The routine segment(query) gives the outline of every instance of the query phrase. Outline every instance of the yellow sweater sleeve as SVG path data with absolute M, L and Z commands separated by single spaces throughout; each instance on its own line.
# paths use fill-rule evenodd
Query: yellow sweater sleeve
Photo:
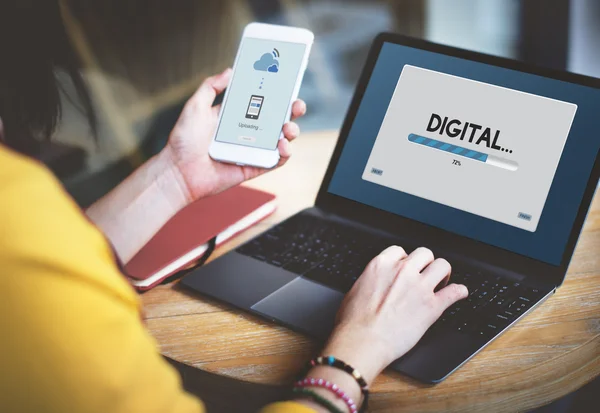
M 163 412 L 203 412 L 202 404 L 182 390 L 177 372 L 162 359 L 153 340 L 145 330 L 141 321 L 139 300 L 116 266 L 110 247 L 99 231 L 90 224 L 74 203 L 62 190 L 59 184 L 45 168 L 0 147 L 0 372 L 0 412 L 78 412 L 98 413 Z
M 268 406 L 262 409 L 260 413 L 314 413 L 316 412 L 312 409 L 303 405 L 293 402 L 278 402 L 280 403 L 275 403 Z
M 159 354 L 156 344 L 142 324 L 139 298 L 118 270 L 110 247 L 100 232 L 90 223 L 47 170 L 34 162 L 0 148 L 0 412 L 84 412 L 89 413 L 172 412 L 204 412 L 201 402 L 183 391 L 178 374 Z M 264 409 L 264 413 L 301 413 L 312 411 L 294 403 L 278 403 Z

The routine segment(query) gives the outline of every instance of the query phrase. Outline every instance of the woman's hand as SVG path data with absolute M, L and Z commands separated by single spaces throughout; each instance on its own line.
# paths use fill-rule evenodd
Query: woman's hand
M 172 131 L 165 149 L 175 168 L 181 176 L 180 183 L 190 202 L 199 198 L 220 192 L 268 171 L 264 169 L 247 166 L 239 166 L 217 162 L 210 158 L 208 151 L 217 123 L 220 106 L 212 106 L 215 97 L 227 87 L 232 73 L 231 69 L 226 69 L 223 73 L 207 78 L 186 104 L 178 121 Z M 279 141 L 278 148 L 281 157 L 278 166 L 283 165 L 291 156 L 290 142 L 299 135 L 299 128 L 296 123 L 290 122 L 283 125 L 284 139 Z M 292 119 L 303 116 L 307 108 L 303 101 L 299 100 L 293 103 L 292 112 Z
M 441 283 L 446 284 L 451 271 L 451 265 L 444 259 L 435 259 L 432 252 L 425 248 L 418 248 L 408 256 L 401 247 L 393 246 L 388 248 L 370 262 L 361 276 L 347 295 L 338 314 L 338 323 L 322 355 L 332 355 L 350 364 L 361 372 L 370 385 L 377 375 L 392 362 L 406 353 L 416 344 L 427 330 L 447 308 L 459 300 L 466 298 L 469 293 L 464 285 L 451 284 L 436 292 L 433 290 Z
M 408 256 L 401 247 L 391 246 L 371 261 L 345 298 L 339 311 L 336 327 L 323 351 L 322 356 L 333 356 L 348 363 L 362 374 L 368 385 L 372 384 L 377 375 L 391 363 L 409 351 L 420 339 L 427 330 L 448 307 L 469 294 L 464 285 L 451 284 L 434 293 L 439 283 L 446 284 L 451 272 L 450 264 L 445 259 L 435 259 L 432 252 L 425 248 L 418 248 Z M 353 377 L 343 371 L 326 366 L 316 366 L 309 371 L 308 376 L 329 381 L 336 384 L 358 405 L 362 400 L 360 389 Z M 345 402 L 332 396 L 331 392 L 315 387 L 316 392 L 333 403 L 340 409 L 346 410 Z M 319 412 L 327 411 L 312 401 L 299 397 L 298 402 L 308 406 Z
M 265 172 L 263 169 L 230 165 L 213 161 L 208 154 L 209 147 L 217 122 L 219 107 L 212 107 L 215 97 L 227 87 L 232 71 L 228 69 L 222 73 L 206 79 L 192 98 L 188 101 L 163 150 L 139 168 L 116 188 L 86 210 L 87 215 L 109 238 L 122 261 L 126 264 L 169 219 L 188 204 L 199 198 L 218 193 Z M 290 156 L 290 142 L 299 135 L 299 127 L 290 121 L 283 128 L 285 138 L 279 141 L 280 165 L 284 164 Z M 294 118 L 304 115 L 306 108 L 304 102 L 298 101 L 293 104 L 292 114 Z

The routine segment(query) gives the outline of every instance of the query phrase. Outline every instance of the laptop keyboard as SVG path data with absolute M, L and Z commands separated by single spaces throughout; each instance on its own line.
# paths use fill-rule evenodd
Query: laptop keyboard
M 271 229 L 236 250 L 242 254 L 298 274 L 345 293 L 349 290 L 371 260 L 387 247 L 396 243 L 392 238 L 385 238 L 308 215 L 296 215 Z M 492 337 L 511 323 L 546 294 L 541 291 L 504 278 L 489 274 L 453 267 L 451 282 L 465 284 L 469 290 L 469 297 L 451 306 L 429 330 L 430 334 L 441 328 L 449 328 L 461 332 L 479 336 Z M 400 242 L 407 252 L 411 251 L 417 246 L 409 246 L 404 242 Z
M 469 291 L 469 297 L 450 306 L 432 327 L 429 331 L 433 332 L 440 328 L 450 328 L 460 332 L 469 333 L 486 337 L 492 337 L 501 331 L 545 296 L 547 292 L 543 292 L 539 289 L 530 287 L 517 282 L 493 275 L 479 272 L 454 269 L 451 276 L 451 282 L 466 285 Z
M 394 243 L 390 239 L 386 240 L 364 232 L 307 215 L 297 215 L 271 229 L 262 235 L 239 248 L 238 252 L 269 263 L 318 282 L 343 292 L 347 292 L 362 273 L 367 264 L 386 247 Z

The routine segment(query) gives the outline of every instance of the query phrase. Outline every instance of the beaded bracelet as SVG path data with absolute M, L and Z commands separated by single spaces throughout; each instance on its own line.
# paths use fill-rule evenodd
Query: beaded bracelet
M 368 384 L 362 376 L 360 372 L 343 361 L 331 356 L 324 357 L 317 357 L 309 361 L 306 368 L 307 372 L 311 367 L 322 366 L 330 366 L 341 370 L 351 375 L 356 381 L 361 389 L 364 398 L 362 406 L 360 410 L 362 412 L 366 411 L 368 403 L 369 393 Z
M 338 398 L 342 399 L 348 408 L 351 413 L 357 413 L 358 410 L 354 401 L 340 388 L 335 384 L 325 380 L 308 377 L 304 379 L 297 382 L 295 386 L 296 388 L 313 387 L 320 387 L 328 390 L 335 394 Z
M 291 390 L 295 393 L 303 395 L 308 397 L 321 406 L 325 408 L 332 413 L 345 413 L 334 405 L 335 404 L 311 390 L 306 388 L 295 387 Z

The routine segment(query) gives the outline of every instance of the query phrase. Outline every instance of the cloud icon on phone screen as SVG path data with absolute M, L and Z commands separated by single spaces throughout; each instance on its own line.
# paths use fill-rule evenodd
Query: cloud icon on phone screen
M 255 62 L 253 66 L 255 70 L 260 71 L 265 71 L 273 73 L 277 73 L 279 70 L 279 61 L 274 58 L 273 54 L 269 53 L 266 53 L 261 56 L 261 58 Z

